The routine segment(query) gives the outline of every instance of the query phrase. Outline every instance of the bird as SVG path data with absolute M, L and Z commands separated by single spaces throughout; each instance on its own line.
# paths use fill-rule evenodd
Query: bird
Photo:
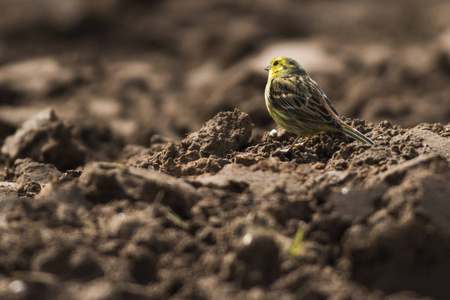
M 346 124 L 341 120 L 337 111 L 329 99 L 315 81 L 310 77 L 302 66 L 295 60 L 291 58 L 281 56 L 273 59 L 265 69 L 268 73 L 268 79 L 265 90 L 265 100 L 266 106 L 270 115 L 278 125 L 287 131 L 296 134 L 297 136 L 294 142 L 286 151 L 291 151 L 294 146 L 302 145 L 308 141 L 311 136 L 323 131 L 328 131 L 341 132 L 364 144 L 370 145 L 374 145 L 374 142 L 352 127 Z M 295 144 L 301 136 L 308 138 L 305 142 L 300 144 Z

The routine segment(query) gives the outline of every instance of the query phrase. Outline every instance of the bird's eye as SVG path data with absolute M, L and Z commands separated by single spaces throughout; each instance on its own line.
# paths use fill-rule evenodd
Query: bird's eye
M 273 67 L 274 66 L 278 65 L 278 61 L 276 61 L 273 63 Z

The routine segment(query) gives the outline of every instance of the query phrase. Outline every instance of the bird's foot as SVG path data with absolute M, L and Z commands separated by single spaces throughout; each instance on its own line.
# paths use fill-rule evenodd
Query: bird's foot
M 280 152 L 285 153 L 291 152 L 291 148 L 293 147 L 288 147 L 284 149 L 276 149 Z
M 305 143 L 309 140 L 309 138 L 303 142 L 299 143 L 296 143 L 298 139 L 298 136 L 293 143 L 288 147 L 284 149 L 278 149 L 276 150 L 283 153 L 287 153 L 292 152 L 293 149 L 295 148 L 299 148 L 304 147 Z
M 304 141 L 303 143 L 297 143 L 293 144 L 288 147 L 284 149 L 280 149 L 279 151 L 285 153 L 291 152 L 294 148 L 299 148 L 303 146 L 304 145 Z

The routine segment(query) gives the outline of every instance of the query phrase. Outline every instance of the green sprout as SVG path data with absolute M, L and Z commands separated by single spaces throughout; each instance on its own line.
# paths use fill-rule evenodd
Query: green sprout
M 304 230 L 305 222 L 301 221 L 299 223 L 299 227 L 296 234 L 294 241 L 288 253 L 292 256 L 298 256 L 304 253 L 306 247 L 303 241 L 304 235 Z

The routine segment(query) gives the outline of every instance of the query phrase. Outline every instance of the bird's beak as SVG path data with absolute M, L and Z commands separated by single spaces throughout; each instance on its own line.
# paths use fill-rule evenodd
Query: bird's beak
M 270 65 L 266 67 L 265 66 L 264 70 L 269 71 L 270 69 Z

